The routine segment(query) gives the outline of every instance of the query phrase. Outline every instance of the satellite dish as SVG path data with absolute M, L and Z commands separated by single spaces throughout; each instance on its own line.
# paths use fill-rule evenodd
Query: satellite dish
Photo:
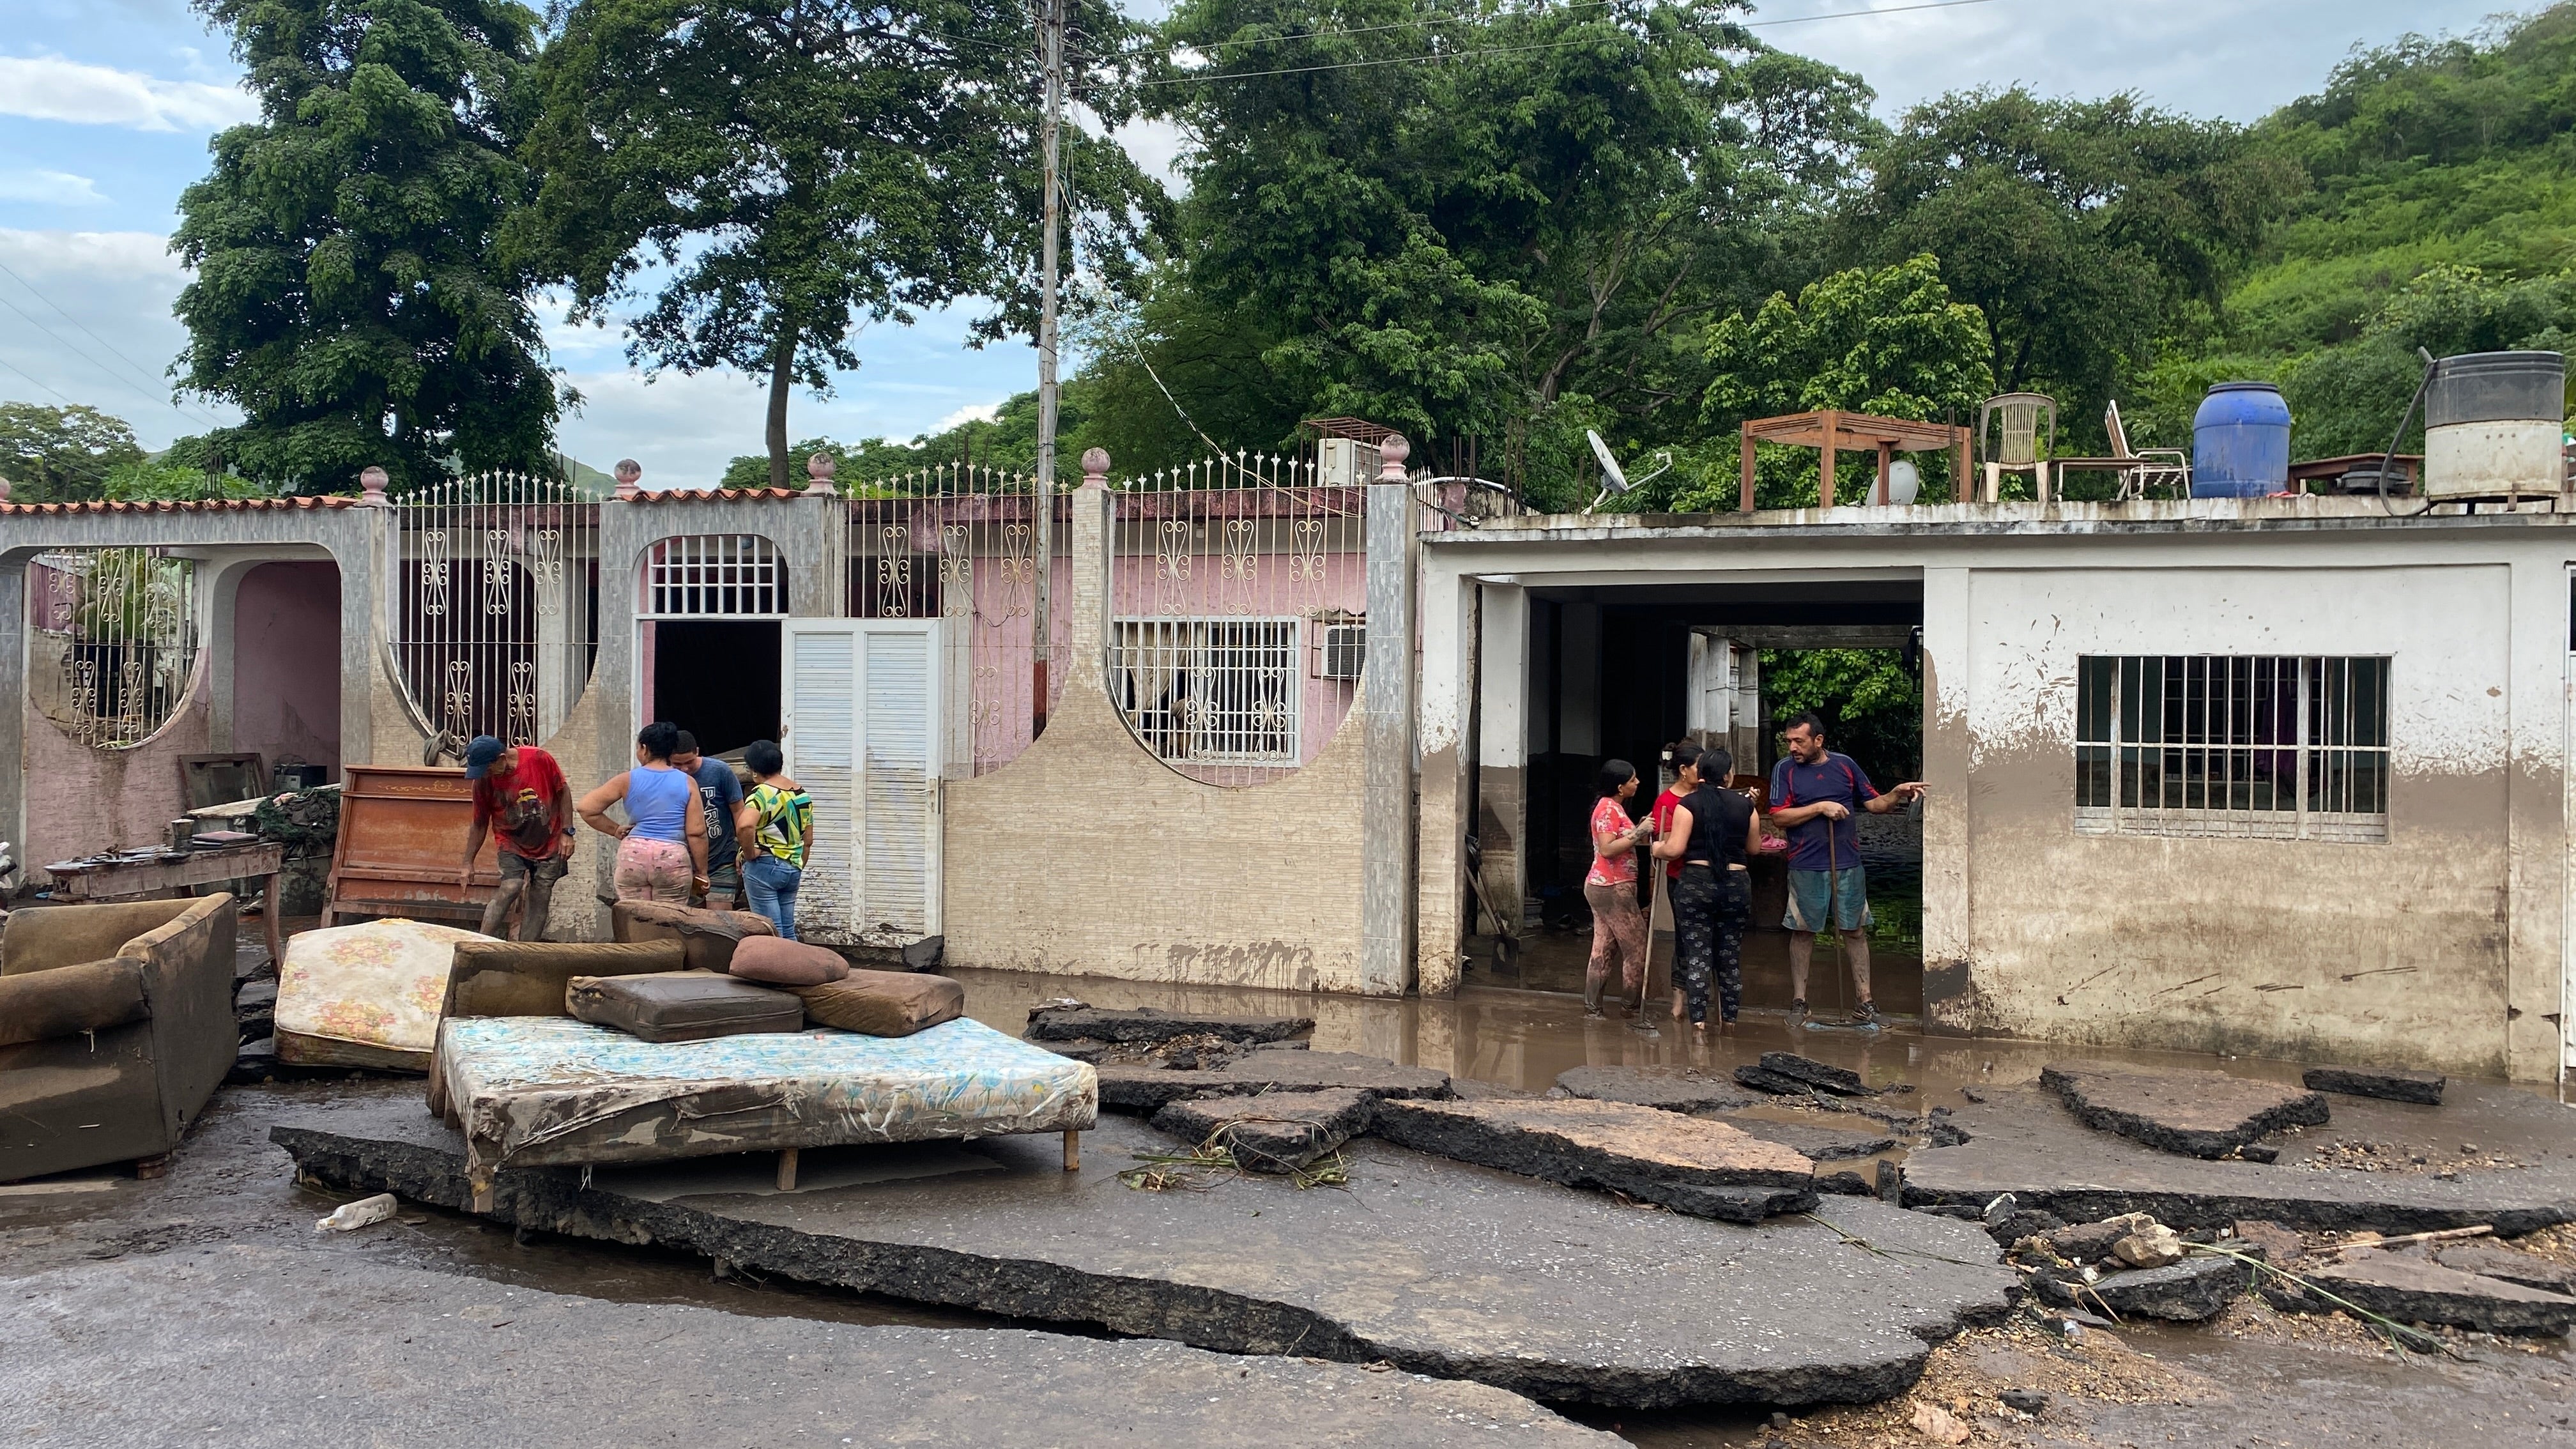
M 1586 435 L 1592 450 L 1602 467 L 1607 492 L 1625 492 L 1631 486 L 1623 470 L 1605 441 L 1596 430 L 1586 429 Z
M 1642 478 L 1631 480 L 1617 461 L 1610 448 L 1596 430 L 1586 429 L 1586 437 L 1603 470 L 1604 486 L 1586 512 L 1594 511 L 1612 494 L 1626 492 L 1638 484 L 1659 476 L 1672 466 L 1669 450 L 1658 450 L 1659 468 Z

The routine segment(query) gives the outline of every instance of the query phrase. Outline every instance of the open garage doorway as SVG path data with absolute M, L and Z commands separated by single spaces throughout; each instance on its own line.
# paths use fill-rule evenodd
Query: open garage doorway
M 1479 767 L 1475 785 L 1487 900 L 1521 907 L 1518 949 L 1497 949 L 1491 916 L 1480 910 L 1467 949 L 1467 984 L 1579 994 L 1592 939 L 1582 886 L 1593 856 L 1586 826 L 1604 760 L 1629 760 L 1644 777 L 1631 811 L 1641 816 L 1672 776 L 1660 759 L 1665 745 L 1683 738 L 1730 749 L 1736 782 L 1766 804 L 1786 719 L 1809 709 L 1828 719 L 1827 746 L 1851 757 L 1880 790 L 1920 775 L 1922 754 L 1921 583 L 1912 576 L 1861 580 L 1527 590 L 1526 627 L 1519 641 L 1486 638 L 1485 664 L 1519 668 L 1525 683 L 1520 750 L 1479 733 L 1479 761 L 1511 760 L 1518 768 Z M 1868 937 L 1875 1004 L 1891 1016 L 1919 1016 L 1922 1004 L 1922 816 L 1918 808 L 1860 818 L 1861 856 L 1873 921 Z M 1753 920 L 1742 951 L 1746 1008 L 1784 1010 L 1791 1001 L 1785 858 L 1754 860 Z M 1815 1017 L 1848 1013 L 1857 998 L 1834 936 L 1818 937 L 1807 993 Z M 1666 999 L 1671 942 L 1658 941 L 1649 1000 Z
M 694 734 L 703 753 L 738 760 L 743 747 L 758 739 L 777 739 L 781 721 L 781 621 L 788 615 L 787 570 L 775 544 L 760 535 L 679 536 L 657 542 L 647 554 L 637 656 L 644 662 L 637 706 L 641 720 L 667 720 Z

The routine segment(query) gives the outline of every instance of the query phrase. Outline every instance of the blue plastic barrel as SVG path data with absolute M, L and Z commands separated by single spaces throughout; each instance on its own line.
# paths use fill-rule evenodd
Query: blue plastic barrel
M 2194 497 L 2250 497 L 2282 492 L 2287 488 L 2292 416 L 2277 386 L 2267 382 L 2239 381 L 2212 385 L 2195 415 L 2192 490 Z

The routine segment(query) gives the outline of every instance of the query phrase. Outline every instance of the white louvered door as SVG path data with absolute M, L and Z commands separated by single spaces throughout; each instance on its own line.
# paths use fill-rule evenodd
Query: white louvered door
M 859 620 L 860 825 L 857 882 L 860 930 L 910 939 L 940 933 L 940 762 L 938 620 Z
M 799 935 L 821 943 L 904 940 L 940 933 L 942 675 L 941 620 L 791 619 L 783 622 L 782 696 L 787 723 L 787 769 L 815 802 L 813 842 L 796 909 Z

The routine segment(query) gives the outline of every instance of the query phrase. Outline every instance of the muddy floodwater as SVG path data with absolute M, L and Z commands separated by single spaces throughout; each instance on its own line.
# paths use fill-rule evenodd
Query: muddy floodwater
M 2195 1329 L 2125 1326 L 2072 1347 L 2023 1322 L 1973 1331 L 1939 1350 L 1918 1393 L 1991 1406 L 2001 1387 L 2047 1386 L 2059 1407 L 2025 1424 L 1980 1422 L 1975 1444 L 2576 1445 L 2576 1361 L 2564 1341 L 2458 1340 L 2459 1357 L 2399 1355 L 2349 1323 L 2277 1316 L 2249 1297 L 2218 1324 Z M 316 1234 L 312 1223 L 339 1198 L 301 1185 L 266 1130 L 280 1109 L 347 1096 L 410 1102 L 421 1090 L 417 1078 L 355 1076 L 224 1089 L 161 1181 L 75 1173 L 93 1188 L 58 1192 L 36 1183 L 0 1192 L 0 1283 L 99 1264 L 249 1247 L 460 1276 L 486 1284 L 500 1306 L 519 1295 L 564 1295 L 638 1305 L 689 1305 L 747 1317 L 956 1329 L 1016 1326 L 1082 1332 L 779 1280 L 717 1277 L 705 1258 L 531 1234 L 407 1202 L 397 1220 L 354 1234 Z M 972 1016 L 1016 1035 L 1037 1003 L 1070 996 L 1097 1006 L 1315 1018 L 1314 1048 L 1370 1054 L 1524 1092 L 1545 1092 L 1570 1067 L 1684 1064 L 1718 1077 L 1770 1050 L 1792 1050 L 1852 1069 L 1874 1086 L 1908 1085 L 1922 1104 L 1964 1101 L 1960 1090 L 2033 1083 L 2045 1062 L 2076 1055 L 2296 1081 L 2294 1063 L 1923 1036 L 1903 1023 L 1875 1035 L 1795 1026 L 1780 1012 L 1749 1008 L 1738 1036 L 1698 1035 L 1657 1008 L 1642 1033 L 1615 1014 L 1589 1020 L 1573 995 L 1472 987 L 1453 1001 L 1385 1000 L 960 970 Z M 1876 1406 L 1805 1413 L 1778 1427 L 1762 1411 L 1728 1409 L 1646 1415 L 1570 1407 L 1568 1415 L 1644 1446 L 1913 1444 L 1933 1443 Z M 1653 1235 L 1659 1216 L 1640 1211 L 1636 1231 Z

